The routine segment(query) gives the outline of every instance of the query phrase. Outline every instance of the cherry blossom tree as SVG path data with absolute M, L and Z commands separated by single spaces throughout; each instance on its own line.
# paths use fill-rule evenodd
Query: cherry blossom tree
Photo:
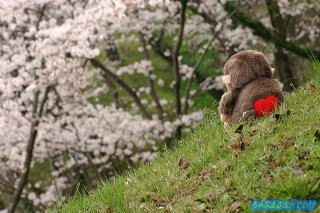
M 177 129 L 180 138 L 182 125 L 190 125 L 193 121 L 201 119 L 201 112 L 185 113 L 177 113 L 176 117 L 168 118 L 162 107 L 166 100 L 160 99 L 155 88 L 155 80 L 163 84 L 153 73 L 153 67 L 148 54 L 149 49 L 148 44 L 144 43 L 149 32 L 143 30 L 145 24 L 141 21 L 132 22 L 132 16 L 150 6 L 143 1 L 35 1 L 20 0 L 16 1 L 1 1 L 1 75 L 0 79 L 1 103 L 0 111 L 1 115 L 0 124 L 4 129 L 0 133 L 3 139 L 0 144 L 1 150 L 1 170 L 0 185 L 6 189 L 8 194 L 14 193 L 9 211 L 14 213 L 21 197 L 32 202 L 36 209 L 40 209 L 62 195 L 64 189 L 75 188 L 72 184 L 77 184 L 72 177 L 77 175 L 89 189 L 92 184 L 92 177 L 111 176 L 119 161 L 144 161 L 153 159 L 161 141 L 169 143 Z M 145 59 L 128 66 L 120 66 L 96 59 L 106 49 L 110 49 L 110 40 L 116 33 L 125 36 L 117 43 L 134 41 L 137 37 L 127 36 L 136 31 L 142 43 Z M 121 105 L 102 105 L 98 103 L 93 104 L 89 99 L 97 97 L 104 90 L 115 91 L 115 84 L 126 92 L 135 104 L 129 112 L 122 109 Z M 149 81 L 148 85 L 140 90 L 151 95 L 157 112 L 153 114 L 148 104 L 134 87 L 130 86 L 122 77 L 127 74 L 140 74 Z M 49 162 L 51 173 L 51 179 L 28 182 L 29 172 L 39 164 Z M 91 88 L 92 79 L 107 83 L 103 86 Z M 178 60 L 179 48 L 177 44 L 175 58 Z M 175 71 L 179 71 L 178 61 L 176 61 Z M 183 33 L 180 33 L 179 44 L 182 40 Z M 185 10 L 180 16 L 185 16 Z M 150 3 L 157 5 L 156 1 Z M 182 25 L 180 31 L 184 31 Z

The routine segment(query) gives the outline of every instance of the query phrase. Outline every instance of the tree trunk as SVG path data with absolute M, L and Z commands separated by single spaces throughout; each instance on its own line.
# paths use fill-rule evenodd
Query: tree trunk
M 284 89 L 286 91 L 291 91 L 295 88 L 294 87 L 298 86 L 298 82 L 292 70 L 290 60 L 288 55 L 284 53 L 283 49 L 279 48 L 278 47 L 275 53 L 274 52 L 275 58 L 275 60 L 276 68 L 279 74 L 280 79 L 284 86 L 283 90 Z
M 291 63 L 290 64 L 291 61 L 288 54 L 283 51 L 282 47 L 276 46 L 276 51 L 274 54 L 275 58 L 275 62 L 276 68 L 279 74 L 280 78 L 284 85 L 284 90 L 287 91 L 292 91 L 293 88 L 297 86 L 299 82 L 297 81 L 295 76 L 292 70 Z M 271 21 L 272 25 L 274 29 L 274 34 L 277 35 L 282 42 L 285 42 L 287 37 L 288 18 L 286 19 L 281 15 L 280 9 L 276 0 L 265 0 Z

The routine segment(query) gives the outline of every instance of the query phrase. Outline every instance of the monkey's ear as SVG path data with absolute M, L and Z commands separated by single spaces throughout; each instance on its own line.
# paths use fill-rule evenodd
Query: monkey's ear
M 271 67 L 271 71 L 272 75 L 274 74 L 275 70 L 275 68 Z
M 225 75 L 222 77 L 222 81 L 226 84 L 230 84 L 231 82 L 231 76 L 229 75 Z

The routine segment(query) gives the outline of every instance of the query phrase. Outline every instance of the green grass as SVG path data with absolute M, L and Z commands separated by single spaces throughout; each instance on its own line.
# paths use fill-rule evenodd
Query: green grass
M 147 165 L 142 165 L 137 169 L 106 183 L 97 190 L 87 195 L 79 195 L 58 207 L 52 212 L 71 213 L 90 213 L 97 212 L 101 213 L 116 212 L 253 212 L 250 208 L 250 200 L 282 199 L 283 200 L 303 199 L 320 201 L 320 139 L 318 135 L 320 131 L 320 65 L 316 64 L 318 71 L 313 72 L 311 80 L 306 86 L 299 88 L 292 94 L 287 96 L 285 105 L 279 108 L 273 115 L 259 119 L 251 123 L 243 124 L 242 137 L 235 131 L 241 124 L 237 124 L 225 129 L 219 120 L 219 114 L 208 110 L 205 121 L 201 123 L 173 150 L 164 150 L 156 160 Z M 189 166 L 179 166 L 179 159 L 187 161 Z M 320 207 L 311 212 L 320 212 Z

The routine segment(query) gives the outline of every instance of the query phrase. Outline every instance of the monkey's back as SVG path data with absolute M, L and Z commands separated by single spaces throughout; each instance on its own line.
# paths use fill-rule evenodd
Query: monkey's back
M 256 113 L 248 118 L 242 119 L 243 115 L 243 113 L 249 111 L 253 111 L 254 109 L 254 104 L 257 100 L 266 98 L 268 96 L 273 96 L 277 97 L 279 104 L 283 103 L 284 99 L 283 93 L 281 88 L 279 84 L 274 80 L 266 78 L 261 78 L 254 80 L 245 85 L 241 90 L 237 100 L 234 107 L 231 117 L 231 121 L 235 122 L 244 121 L 252 119 L 259 116 Z

